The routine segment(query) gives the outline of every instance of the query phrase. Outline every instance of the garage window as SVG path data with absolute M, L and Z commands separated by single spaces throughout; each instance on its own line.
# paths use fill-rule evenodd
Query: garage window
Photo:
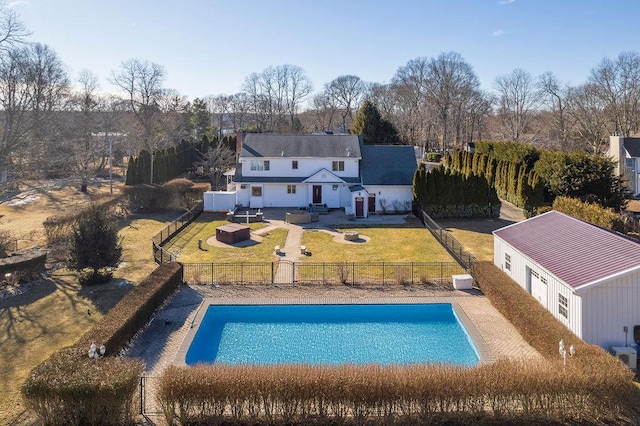
M 290 194 L 296 194 L 296 185 L 287 185 L 287 193 Z
M 568 319 L 568 300 L 564 295 L 560 294 L 558 296 L 559 310 L 559 314 Z
M 505 269 L 509 271 L 511 271 L 511 258 L 509 254 L 507 253 L 505 253 Z

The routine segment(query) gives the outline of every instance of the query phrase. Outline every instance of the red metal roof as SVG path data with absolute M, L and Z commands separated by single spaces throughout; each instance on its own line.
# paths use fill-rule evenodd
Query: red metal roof
M 618 233 L 612 232 L 556 211 L 552 211 L 497 230 L 492 233 L 529 258 L 573 288 L 578 288 L 631 269 L 640 268 L 640 245 Z

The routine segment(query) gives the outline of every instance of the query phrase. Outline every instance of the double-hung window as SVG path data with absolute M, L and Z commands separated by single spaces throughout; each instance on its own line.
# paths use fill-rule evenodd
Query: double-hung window
M 250 169 L 253 171 L 266 171 L 270 170 L 270 164 L 269 160 L 251 160 L 250 163 Z

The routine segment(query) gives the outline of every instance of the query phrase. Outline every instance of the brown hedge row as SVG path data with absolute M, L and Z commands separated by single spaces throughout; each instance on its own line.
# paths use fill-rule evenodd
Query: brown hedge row
M 86 350 L 94 342 L 99 346 L 102 342 L 106 346 L 107 354 L 118 354 L 141 328 L 145 326 L 153 314 L 164 302 L 169 295 L 179 288 L 183 281 L 183 269 L 181 264 L 175 262 L 160 265 L 147 277 L 126 295 L 104 316 L 102 320 L 84 335 L 74 346 Z
M 612 397 L 619 392 L 629 391 L 629 380 L 619 383 L 620 375 L 610 376 L 571 365 L 563 372 L 561 361 L 543 362 L 501 360 L 496 363 L 467 368 L 444 365 L 385 366 L 377 365 L 360 366 L 354 365 L 328 366 L 293 365 L 257 366 L 202 365 L 191 367 L 170 366 L 163 375 L 157 396 L 167 424 L 255 424 L 428 424 L 440 422 L 448 424 L 473 424 L 481 420 L 486 424 L 546 424 L 552 422 L 594 422 L 620 419 L 629 420 L 627 407 Z
M 133 408 L 138 383 L 144 367 L 142 361 L 110 356 L 92 360 L 87 355 L 91 343 L 96 342 L 98 346 L 103 342 L 106 347 L 106 355 L 116 355 L 149 320 L 151 316 L 182 283 L 182 264 L 172 263 L 161 265 L 132 290 L 72 347 L 63 349 L 32 370 L 21 391 L 26 405 L 46 424 L 106 424 L 115 425 L 132 422 Z
M 454 424 L 478 423 L 491 424 L 545 424 L 549 423 L 638 424 L 640 392 L 633 382 L 633 375 L 623 364 L 600 348 L 583 343 L 519 286 L 491 263 L 483 262 L 474 265 L 474 277 L 487 297 L 502 314 L 516 326 L 524 338 L 545 357 L 544 361 L 504 360 L 470 369 L 443 365 L 385 366 L 321 366 L 295 365 L 253 366 L 203 365 L 192 367 L 170 367 L 162 376 L 158 398 L 168 424 L 218 424 L 222 423 L 315 424 L 421 424 L 439 422 Z M 569 360 L 565 369 L 557 348 L 561 338 L 577 347 L 577 354 Z
M 26 407 L 33 412 L 47 425 L 69 424 L 73 425 L 86 424 L 94 425 L 103 424 L 116 425 L 125 423 L 132 424 L 134 412 L 134 396 L 144 367 L 142 361 L 132 359 L 109 357 L 98 359 L 90 359 L 85 351 L 78 348 L 66 348 L 54 354 L 34 369 L 22 387 L 22 392 Z

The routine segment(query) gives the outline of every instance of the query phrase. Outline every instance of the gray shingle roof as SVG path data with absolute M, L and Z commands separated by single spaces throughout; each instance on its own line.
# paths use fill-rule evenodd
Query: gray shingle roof
M 361 154 L 358 135 L 290 135 L 268 134 L 255 134 L 251 133 L 244 135 L 240 157 L 256 157 L 273 158 L 282 156 L 287 157 L 310 158 L 314 157 L 327 158 L 360 158 Z
M 405 145 L 367 145 L 361 144 L 362 159 L 360 163 L 362 181 L 363 185 L 412 185 L 413 177 L 417 167 L 416 159 L 413 147 Z
M 494 235 L 500 238 L 548 271 L 575 289 L 588 285 L 628 270 L 640 268 L 640 245 L 622 235 L 593 225 L 556 211 L 551 211 L 546 213 L 495 231 Z
M 630 156 L 636 158 L 640 157 L 640 138 L 624 138 L 623 142 L 625 150 L 627 151 Z

